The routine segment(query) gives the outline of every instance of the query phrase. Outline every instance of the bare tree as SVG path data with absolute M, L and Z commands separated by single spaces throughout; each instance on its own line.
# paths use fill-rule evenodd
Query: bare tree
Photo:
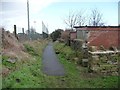
M 66 25 L 68 25 L 72 30 L 74 26 L 77 25 L 81 26 L 85 24 L 86 20 L 83 14 L 83 12 L 79 11 L 81 12 L 75 13 L 76 12 L 72 13 L 74 12 L 69 12 L 69 15 L 67 19 L 65 20 L 64 21 Z
M 86 21 L 86 17 L 84 16 L 84 12 L 80 11 L 77 15 L 77 23 L 79 26 L 83 26 L 84 25 Z
M 64 20 L 65 24 L 68 25 L 72 30 L 74 26 L 78 23 L 77 20 L 77 14 L 75 13 L 69 12 L 69 14 L 68 18 Z
M 97 9 L 93 9 L 91 12 L 91 15 L 89 21 L 89 25 L 92 26 L 103 26 L 104 24 L 104 22 L 102 20 L 102 15 Z

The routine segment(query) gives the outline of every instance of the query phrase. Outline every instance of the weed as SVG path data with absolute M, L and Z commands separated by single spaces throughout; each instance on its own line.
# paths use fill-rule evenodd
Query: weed
M 27 44 L 24 44 L 25 47 L 28 53 L 32 55 L 38 56 L 38 55 L 35 51 L 33 47 Z
M 16 66 L 15 63 L 12 63 L 8 61 L 9 57 L 4 55 L 2 57 L 2 65 L 3 65 L 10 69 L 14 68 Z
M 73 63 L 73 62 L 69 62 L 64 54 L 66 52 L 70 54 L 70 53 L 74 52 L 73 51 L 69 49 L 69 53 L 68 50 L 66 50 L 70 47 L 67 46 L 65 47 L 63 47 L 61 52 L 60 50 L 60 55 L 59 53 L 58 56 L 60 60 L 60 62 L 64 65 L 66 72 L 67 75 L 63 78 L 66 78 L 64 79 L 65 83 L 64 81 L 64 86 L 62 87 L 79 88 L 118 88 L 118 76 L 107 76 L 103 78 L 104 77 L 97 75 L 93 75 L 92 78 L 88 72 L 87 73 L 87 68 L 79 66 L 78 65 Z M 59 43 L 56 44 L 55 42 L 55 50 L 59 50 L 59 48 L 63 46 L 63 44 Z M 79 55 L 82 53 L 77 53 L 78 54 L 77 57 L 78 55 L 80 59 L 82 56 L 80 57 Z M 70 60 L 71 61 L 72 57 Z

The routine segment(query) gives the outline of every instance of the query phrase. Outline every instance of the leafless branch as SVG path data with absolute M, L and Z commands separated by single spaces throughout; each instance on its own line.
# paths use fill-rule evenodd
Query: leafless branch
M 67 19 L 65 20 L 64 21 L 66 25 L 68 25 L 72 30 L 75 25 L 80 25 L 80 26 L 84 25 L 85 21 L 85 16 L 84 18 L 81 12 L 79 13 L 75 13 L 69 12 L 69 15 Z
M 89 25 L 94 26 L 99 26 L 104 25 L 103 21 L 102 20 L 102 15 L 97 9 L 93 9 L 91 13 L 91 15 L 89 21 Z

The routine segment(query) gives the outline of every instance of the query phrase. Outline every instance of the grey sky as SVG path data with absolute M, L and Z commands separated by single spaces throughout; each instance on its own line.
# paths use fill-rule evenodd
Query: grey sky
M 60 18 L 66 16 L 69 11 L 65 8 L 72 8 L 77 10 L 82 7 L 80 7 L 74 8 L 76 7 L 71 7 L 67 4 L 65 3 L 63 4 L 66 4 L 66 7 L 61 7 L 63 6 L 56 7 L 58 8 L 57 10 L 54 6 L 56 5 L 52 2 L 78 2 L 80 5 L 78 6 L 81 6 L 81 0 L 29 0 L 30 2 L 30 25 L 35 26 L 35 24 L 32 22 L 36 21 L 36 25 L 37 31 L 41 33 L 41 21 L 44 21 L 47 26 L 48 23 L 48 28 L 50 31 L 51 32 L 56 29 L 59 28 L 65 29 L 65 26 L 62 19 Z M 20 30 L 23 26 L 26 30 L 27 28 L 27 6 L 26 1 L 28 0 L 1 0 L 0 3 L 0 20 L 1 21 L 2 19 L 2 23 L 0 22 L 0 24 L 1 26 L 1 24 L 7 28 L 9 30 L 13 31 L 13 25 L 16 24 Z M 111 10 L 111 15 L 108 15 L 108 17 L 106 13 L 105 21 L 108 18 L 112 19 L 113 17 L 115 23 L 116 20 L 118 22 L 117 18 L 117 14 L 115 17 L 115 14 L 116 10 Z M 101 6 L 98 6 L 98 8 L 101 12 L 102 10 L 103 15 L 105 14 L 108 9 L 104 8 L 105 6 L 103 8 L 99 8 Z M 87 3 L 92 2 L 94 2 L 93 3 L 98 1 L 101 2 L 101 0 L 95 0 L 97 1 L 92 0 L 85 0 L 83 1 Z M 103 3 L 106 2 L 117 2 L 120 0 L 104 0 Z M 58 10 L 59 12 L 60 8 L 63 8 L 62 11 L 65 14 L 58 15 Z M 89 8 L 89 5 L 86 6 Z M 110 14 L 110 10 L 109 8 L 109 12 Z M 54 12 L 53 14 L 50 12 Z M 109 20 L 107 23 L 109 24 Z M 112 7 L 113 6 L 109 7 L 112 8 Z M 62 4 L 57 4 L 60 5 Z M 71 4 L 72 6 L 72 3 Z

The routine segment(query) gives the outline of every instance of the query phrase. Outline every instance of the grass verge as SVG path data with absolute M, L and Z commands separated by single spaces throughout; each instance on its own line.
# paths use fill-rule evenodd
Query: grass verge
M 41 62 L 42 52 L 44 48 L 47 44 L 47 41 L 43 40 L 38 41 L 37 39 L 37 41 L 33 41 L 25 42 L 24 44 L 26 51 L 24 52 L 29 53 L 30 57 L 26 58 L 28 59 L 27 61 L 25 57 L 24 60 L 14 63 L 15 66 L 12 65 L 8 62 L 5 61 L 9 58 L 5 56 L 1 58 L 5 59 L 2 61 L 4 61 L 3 63 L 5 67 L 13 67 L 13 69 L 16 65 L 17 69 L 16 67 L 15 70 L 9 73 L 7 76 L 3 77 L 2 82 L 2 87 L 5 88 L 31 88 L 44 87 L 42 80 L 43 77 L 41 76 L 44 76 L 41 71 Z
M 42 63 L 42 53 L 44 49 L 44 48 L 47 44 L 48 43 L 44 41 L 40 42 L 38 41 L 34 41 L 32 42 L 28 42 L 24 43 L 26 48 L 26 52 L 28 52 L 32 57 L 24 63 L 20 64 L 18 69 L 8 75 L 7 77 L 3 78 L 3 88 L 113 88 L 118 86 L 118 77 L 113 76 L 105 77 L 87 77 L 87 68 L 82 67 L 75 64 L 69 60 L 67 60 L 64 54 L 67 53 L 68 55 L 74 52 L 68 47 L 63 45 L 64 44 L 59 43 L 55 44 L 55 50 L 61 50 L 63 51 L 58 54 L 58 57 L 60 61 L 64 66 L 66 73 L 66 75 L 64 76 L 50 76 L 43 74 L 41 69 Z
M 64 65 L 66 72 L 66 86 L 68 86 L 72 88 L 118 88 L 118 76 L 100 76 L 96 74 L 92 73 L 88 73 L 88 71 L 86 67 L 83 67 L 74 63 L 73 62 L 71 58 L 71 60 L 67 60 L 67 57 L 63 54 L 66 53 L 68 51 L 70 51 L 66 54 L 70 54 L 74 52 L 73 51 L 70 47 L 66 46 L 65 47 L 63 43 L 55 43 L 55 50 L 59 51 L 58 58 L 59 56 L 60 62 Z

